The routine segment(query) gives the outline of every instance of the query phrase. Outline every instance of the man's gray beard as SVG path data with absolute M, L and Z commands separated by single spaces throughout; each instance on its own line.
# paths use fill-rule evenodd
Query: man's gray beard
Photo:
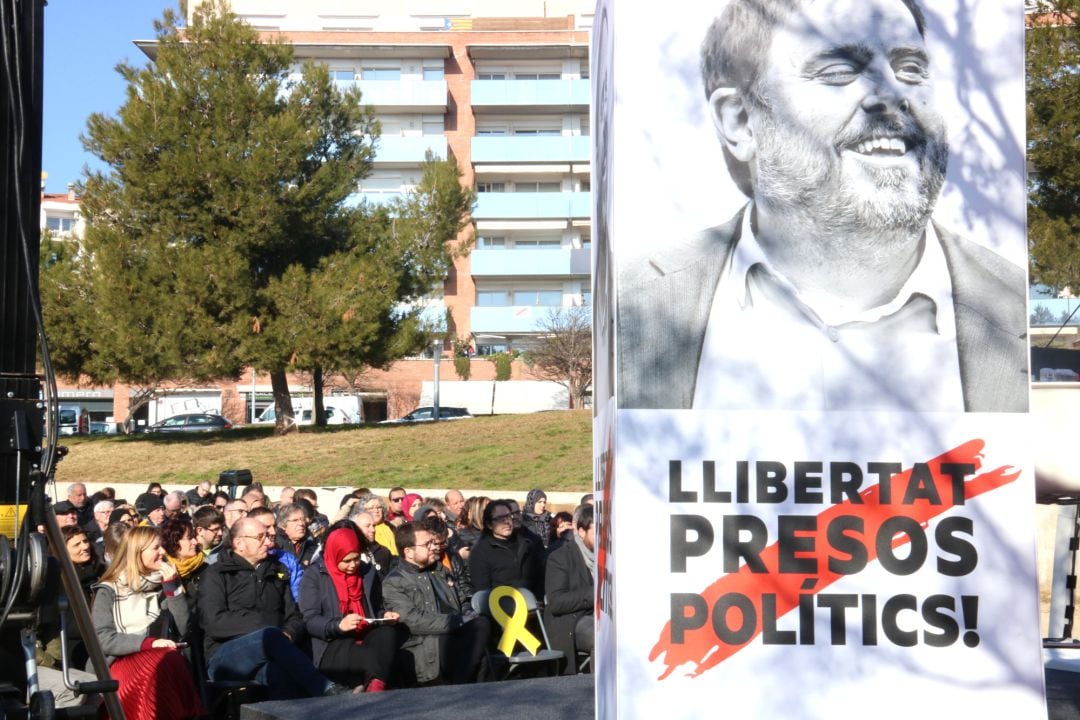
M 947 142 L 927 136 L 920 163 L 922 171 L 913 183 L 909 170 L 901 168 L 874 168 L 867 163 L 867 172 L 876 178 L 873 185 L 842 177 L 840 159 L 833 148 L 825 147 L 799 130 L 783 129 L 772 117 L 762 122 L 757 135 L 757 162 L 754 183 L 754 198 L 774 212 L 794 217 L 796 221 L 841 235 L 871 232 L 922 231 L 929 220 L 944 181 L 948 155 Z

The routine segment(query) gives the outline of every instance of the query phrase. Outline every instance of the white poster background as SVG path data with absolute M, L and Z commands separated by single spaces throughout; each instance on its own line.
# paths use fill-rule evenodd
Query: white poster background
M 619 410 L 615 419 L 614 552 L 619 557 L 614 623 L 601 622 L 598 647 L 611 651 L 617 626 L 617 678 L 609 664 L 598 664 L 599 711 L 602 718 L 844 718 L 1045 717 L 1034 558 L 1033 482 L 1025 414 L 956 414 L 643 411 Z M 1010 464 L 1021 470 L 1020 478 L 930 521 L 929 562 L 915 574 L 901 577 L 886 572 L 878 562 L 821 590 L 825 593 L 871 593 L 882 600 L 901 593 L 979 595 L 978 647 L 896 647 L 879 630 L 879 645 L 860 645 L 861 613 L 850 611 L 848 644 L 830 645 L 828 611 L 817 610 L 815 645 L 765 646 L 760 635 L 732 657 L 692 679 L 689 664 L 658 680 L 668 666 L 648 659 L 671 615 L 671 592 L 700 593 L 720 577 L 719 536 L 722 515 L 735 511 L 758 515 L 774 532 L 777 513 L 816 514 L 825 508 L 779 506 L 735 507 L 713 504 L 672 505 L 668 501 L 668 460 L 682 459 L 687 487 L 700 482 L 700 461 L 716 460 L 718 476 L 731 475 L 736 460 L 900 462 L 906 469 L 976 437 L 988 442 L 982 470 Z M 614 17 L 612 235 L 616 266 L 728 220 L 748 201 L 730 179 L 702 89 L 699 51 L 707 26 L 724 9 L 725 1 L 672 0 L 664 3 L 620 3 Z M 933 216 L 942 226 L 992 249 L 1020 267 L 1026 266 L 1023 30 L 1021 6 L 1012 0 L 937 0 L 924 3 L 936 106 L 947 123 L 950 152 L 948 175 Z M 943 518 L 959 514 L 972 518 L 979 561 L 976 571 L 956 579 L 935 572 L 933 529 Z M 713 522 L 717 546 L 703 558 L 690 559 L 686 573 L 671 573 L 669 532 L 673 513 L 701 514 Z M 796 628 L 797 611 L 780 619 L 780 630 Z M 792 373 L 799 373 L 799 358 L 792 358 Z
M 987 441 L 981 472 L 1025 462 L 1028 452 L 1024 415 L 907 415 L 896 413 L 823 413 L 647 411 L 619 411 L 617 494 L 615 505 L 616 549 L 621 562 L 616 607 L 619 648 L 619 718 L 699 718 L 704 717 L 862 719 L 970 717 L 1031 718 L 1046 717 L 1034 570 L 1032 469 L 1023 466 L 1019 479 L 948 510 L 929 522 L 927 562 L 916 573 L 900 577 L 885 571 L 879 561 L 820 590 L 824 593 L 868 593 L 878 596 L 878 645 L 861 645 L 862 618 L 858 609 L 848 610 L 847 645 L 831 646 L 828 609 L 815 611 L 816 640 L 814 645 L 764 645 L 761 636 L 720 664 L 692 678 L 693 664 L 682 665 L 663 681 L 664 661 L 648 659 L 671 615 L 670 593 L 700 593 L 724 574 L 720 566 L 720 529 L 724 514 L 752 514 L 764 519 L 774 542 L 777 514 L 816 515 L 829 505 L 669 503 L 668 460 L 683 460 L 683 488 L 701 492 L 701 460 L 715 460 L 718 488 L 732 490 L 736 460 L 767 459 L 791 464 L 796 460 L 900 462 L 907 469 L 977 437 Z M 922 600 L 931 594 L 978 595 L 978 647 L 968 648 L 961 639 L 945 649 L 921 643 L 925 623 L 912 611 L 899 615 L 901 629 L 920 630 L 920 645 L 898 648 L 880 629 L 880 608 L 886 599 L 905 592 Z M 933 533 L 937 523 L 951 515 L 965 515 L 974 522 L 972 541 L 978 552 L 977 569 L 962 577 L 945 577 L 936 571 L 936 557 L 954 557 L 938 549 Z M 685 574 L 670 571 L 670 517 L 675 513 L 698 514 L 711 520 L 716 538 L 712 551 L 688 560 Z M 797 610 L 779 620 L 780 630 L 798 629 Z
M 727 221 L 748 201 L 730 180 L 702 88 L 699 50 L 710 21 L 722 12 L 726 1 L 672 0 L 662 3 L 621 3 L 615 16 L 615 218 L 633 221 L 620 223 L 615 238 L 619 261 Z M 937 0 L 921 3 L 927 19 L 926 43 L 930 55 L 937 108 L 947 123 L 950 149 L 948 175 L 933 218 L 960 235 L 991 248 L 1015 264 L 1026 268 L 1026 192 L 1024 170 L 1025 106 L 1023 18 L 1021 4 L 1012 0 Z

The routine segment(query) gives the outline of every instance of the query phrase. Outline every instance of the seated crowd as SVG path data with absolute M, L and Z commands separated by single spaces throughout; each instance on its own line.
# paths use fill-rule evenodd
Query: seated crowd
M 127 718 L 187 718 L 206 714 L 198 688 L 206 681 L 253 681 L 273 700 L 494 680 L 490 659 L 501 630 L 488 615 L 473 610 L 472 595 L 501 586 L 528 589 L 539 602 L 552 647 L 565 653 L 564 674 L 577 673 L 581 658 L 592 655 L 595 564 L 592 499 L 587 494 L 573 514 L 548 512 L 545 492 L 530 490 L 524 512 L 514 500 L 465 497 L 455 489 L 436 499 L 394 488 L 385 498 L 363 488 L 346 495 L 332 518 L 320 513 L 316 490 L 285 488 L 273 503 L 258 485 L 248 486 L 234 499 L 203 481 L 187 492 L 167 492 L 155 482 L 130 505 L 107 488 L 89 498 L 81 482 L 68 487 L 68 497 L 53 506 L 67 547 L 92 612 L 96 634 L 120 688 L 119 697 Z M 59 621 L 41 629 L 38 658 L 43 669 L 60 667 Z M 84 668 L 88 656 L 73 622 L 66 623 L 68 664 Z M 88 700 L 58 694 L 59 706 Z

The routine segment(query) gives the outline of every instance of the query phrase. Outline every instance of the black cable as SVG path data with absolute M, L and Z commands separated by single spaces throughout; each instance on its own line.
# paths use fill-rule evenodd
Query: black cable
M 1043 348 L 1050 348 L 1053 342 L 1064 328 L 1078 311 L 1080 311 L 1080 305 L 1078 305 L 1065 319 L 1060 325 L 1055 333 Z
M 42 454 L 40 477 L 45 481 L 52 477 L 56 461 L 58 412 L 56 379 L 50 356 L 39 297 L 34 290 L 37 286 L 32 259 L 28 229 L 21 201 L 23 197 L 22 166 L 26 151 L 26 113 L 20 43 L 21 33 L 19 12 L 9 12 L 9 0 L 0 0 L 0 58 L 2 58 L 4 87 L 9 100 L 11 125 L 14 143 L 13 154 L 14 213 L 23 257 L 23 269 L 26 277 L 28 301 L 34 319 L 42 354 L 42 365 L 45 378 L 45 401 L 48 418 L 46 436 Z M 16 566 L 7 597 L 0 599 L 4 610 L 0 616 L 0 628 L 5 624 L 23 581 L 29 561 L 29 518 L 33 515 L 28 512 L 23 517 L 16 546 Z M 16 504 L 17 509 L 19 493 L 17 487 Z M 28 492 L 28 498 L 32 498 L 34 493 Z

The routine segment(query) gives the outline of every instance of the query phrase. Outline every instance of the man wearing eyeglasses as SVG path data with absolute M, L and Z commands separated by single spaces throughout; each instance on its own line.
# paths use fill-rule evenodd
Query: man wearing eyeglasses
M 350 691 L 333 683 L 320 673 L 296 644 L 304 640 L 304 622 L 290 591 L 288 574 L 283 565 L 267 556 L 274 543 L 274 534 L 260 520 L 244 517 L 235 522 L 231 531 L 231 548 L 222 550 L 220 560 L 207 569 L 198 590 L 198 607 L 205 634 L 205 651 L 208 674 L 212 680 L 253 679 L 267 686 L 271 699 L 289 699 L 345 693 Z
M 454 684 L 477 681 L 481 675 L 491 631 L 490 619 L 478 615 L 469 607 L 463 609 L 461 597 L 447 579 L 438 562 L 438 540 L 433 534 L 414 523 L 406 522 L 395 531 L 395 540 L 401 562 L 387 577 L 383 584 L 383 597 L 385 609 L 400 614 L 400 622 L 409 630 L 409 636 L 401 648 L 413 658 L 412 671 L 406 681 L 427 684 L 442 680 Z
M 403 487 L 396 487 L 391 489 L 388 497 L 389 501 L 389 511 L 387 515 L 387 522 L 394 527 L 399 527 L 405 522 L 404 511 L 402 504 L 407 493 Z
M 206 558 L 205 562 L 211 564 L 217 561 L 221 547 L 225 522 L 224 515 L 212 505 L 206 504 L 195 511 L 192 518 L 192 522 L 199 547 Z
M 226 529 L 230 530 L 236 522 L 246 516 L 248 512 L 248 505 L 242 500 L 231 500 L 225 507 L 223 512 L 225 525 Z

